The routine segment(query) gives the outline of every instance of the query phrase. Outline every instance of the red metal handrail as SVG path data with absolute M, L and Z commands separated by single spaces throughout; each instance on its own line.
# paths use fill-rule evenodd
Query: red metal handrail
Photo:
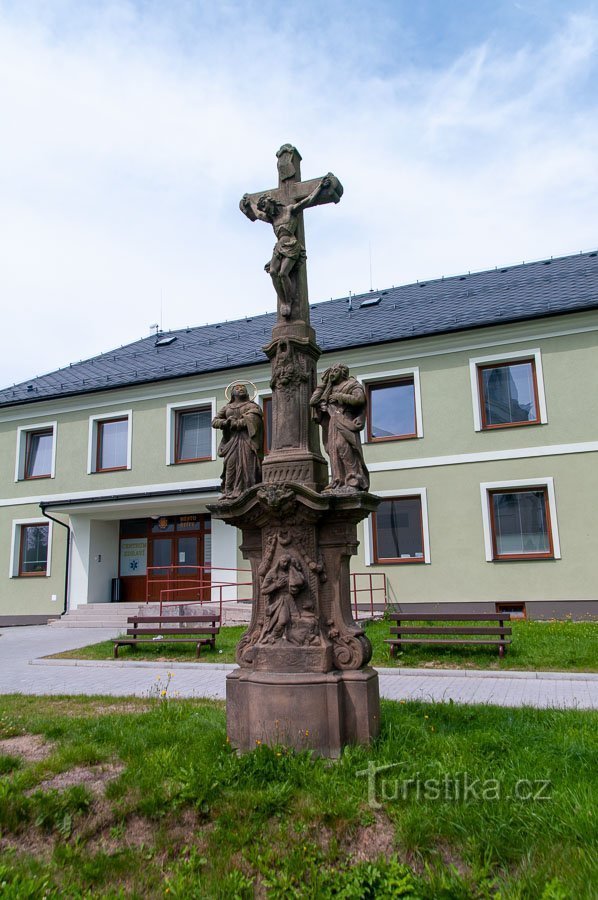
M 238 594 L 237 587 L 252 587 L 251 581 L 215 581 L 203 578 L 178 579 L 175 587 L 170 587 L 174 577 L 168 576 L 149 579 L 145 601 L 149 603 L 149 585 L 166 581 L 169 586 L 160 590 L 160 615 L 162 612 L 164 603 L 179 602 L 179 594 L 191 591 L 201 594 L 202 591 L 209 591 L 209 598 L 198 596 L 198 600 L 188 600 L 189 604 L 203 604 L 213 602 L 213 591 L 218 590 L 218 602 L 221 616 L 223 603 L 238 602 L 238 597 L 223 598 L 223 589 L 235 588 L 234 594 Z M 387 581 L 386 572 L 352 572 L 350 582 L 354 620 L 371 619 L 383 614 L 388 602 Z M 205 571 L 239 572 L 249 576 L 249 570 L 227 567 L 178 565 L 180 566 L 158 566 L 148 567 L 148 570 L 159 570 L 196 569 L 203 575 Z M 358 579 L 366 579 L 366 586 L 358 587 Z M 253 597 L 245 598 L 245 602 L 253 602 Z M 367 594 L 366 598 L 359 598 L 363 594 Z M 169 595 L 176 595 L 172 599 L 168 599 Z

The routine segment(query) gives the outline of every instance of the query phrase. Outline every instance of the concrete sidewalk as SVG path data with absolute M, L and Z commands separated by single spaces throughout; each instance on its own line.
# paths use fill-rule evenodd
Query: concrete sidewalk
M 165 683 L 168 671 L 172 673 L 170 690 L 184 697 L 208 697 L 224 699 L 226 674 L 235 666 L 206 663 L 165 663 L 114 661 L 43 660 L 44 656 L 108 639 L 116 635 L 112 629 L 68 629 L 55 626 L 20 627 L 0 629 L 0 693 L 49 694 L 98 694 L 118 696 L 146 696 L 155 692 L 158 681 Z M 486 670 L 379 669 L 382 697 L 398 700 L 420 700 L 429 702 L 484 703 L 492 705 L 598 709 L 598 675 L 579 673 L 493 672 Z

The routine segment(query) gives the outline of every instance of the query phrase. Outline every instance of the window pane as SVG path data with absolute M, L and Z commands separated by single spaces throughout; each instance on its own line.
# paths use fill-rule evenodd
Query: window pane
M 51 474 L 53 436 L 53 432 L 34 432 L 28 434 L 26 460 L 26 468 L 25 477 L 29 478 L 38 477 Z
M 534 384 L 534 365 L 528 361 L 521 363 L 482 369 L 482 384 L 485 424 L 489 425 L 506 424 L 538 420 Z
M 128 419 L 109 422 L 99 422 L 100 435 L 98 469 L 105 469 L 127 467 Z
M 160 577 L 175 573 L 171 568 L 172 563 L 172 545 L 173 543 L 171 538 L 157 538 L 152 541 L 152 567 L 151 577 Z
M 178 414 L 178 432 L 177 461 L 198 459 L 211 457 L 212 430 L 211 425 L 211 410 L 195 410 Z
M 492 495 L 493 517 L 497 555 L 550 553 L 550 543 L 546 510 L 546 495 L 544 490 L 510 493 L 496 493 Z
M 421 509 L 421 501 L 419 497 L 409 497 L 382 502 L 375 513 L 376 521 L 376 559 L 415 559 L 424 560 Z
M 370 438 L 394 437 L 404 435 L 410 435 L 416 433 L 415 416 L 415 392 L 413 379 L 394 384 L 370 388 Z
M 178 576 L 196 579 L 200 578 L 200 573 L 198 567 L 198 536 L 186 536 L 184 537 L 179 537 L 177 543 L 177 554 Z
M 31 525 L 27 526 L 22 526 L 21 535 L 21 574 L 45 573 L 47 569 L 48 535 L 48 525 Z

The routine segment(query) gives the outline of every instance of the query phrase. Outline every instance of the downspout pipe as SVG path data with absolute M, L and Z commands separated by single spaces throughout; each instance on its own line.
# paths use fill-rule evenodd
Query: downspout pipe
M 69 524 L 66 523 L 54 517 L 47 512 L 45 502 L 41 502 L 39 505 L 43 515 L 50 520 L 66 528 L 67 532 L 65 563 L 64 599 L 61 617 L 65 615 L 67 611 L 69 587 L 70 547 L 71 549 L 71 530 Z

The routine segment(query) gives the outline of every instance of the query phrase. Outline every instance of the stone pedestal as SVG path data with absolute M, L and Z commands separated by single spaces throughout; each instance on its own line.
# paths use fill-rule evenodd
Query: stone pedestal
M 338 756 L 344 743 L 369 743 L 379 730 L 379 694 L 377 673 L 368 666 L 372 648 L 360 625 L 351 617 L 350 558 L 357 550 L 357 523 L 377 507 L 378 498 L 364 492 L 342 494 L 318 493 L 300 484 L 258 484 L 238 498 L 223 500 L 211 508 L 221 519 L 240 528 L 243 534 L 242 551 L 251 564 L 254 600 L 250 625 L 237 647 L 237 661 L 241 669 L 227 677 L 227 730 L 232 745 L 243 752 L 255 748 L 257 742 L 312 749 L 325 756 Z
M 227 706 L 227 731 L 231 744 L 241 752 L 253 751 L 259 744 L 280 745 L 298 750 L 310 749 L 319 755 L 332 758 L 339 758 L 343 745 L 369 742 L 379 733 L 380 717 L 378 675 L 372 668 L 367 667 L 356 671 L 333 671 L 326 673 L 295 673 L 261 672 L 239 669 L 228 674 L 226 686 Z

